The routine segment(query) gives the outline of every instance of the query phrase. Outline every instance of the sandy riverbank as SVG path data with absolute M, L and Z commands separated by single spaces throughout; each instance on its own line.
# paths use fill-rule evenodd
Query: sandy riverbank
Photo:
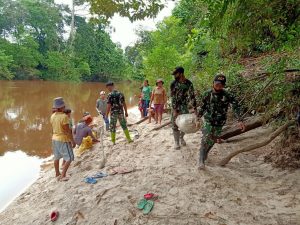
M 198 224 L 202 225 L 300 225 L 300 172 L 278 170 L 263 162 L 262 152 L 268 150 L 271 146 L 246 154 L 242 154 L 233 159 L 225 168 L 218 167 L 216 163 L 229 152 L 237 147 L 247 145 L 262 138 L 268 128 L 261 128 L 251 131 L 236 138 L 232 138 L 230 142 L 215 146 L 210 155 L 210 161 L 205 171 L 198 171 L 196 165 L 201 133 L 186 135 L 187 146 L 178 151 L 173 150 L 173 140 L 171 128 L 167 127 L 157 131 L 148 132 L 155 126 L 143 123 L 129 128 L 138 131 L 139 137 L 133 144 L 127 144 L 121 131 L 117 135 L 117 146 L 112 146 L 107 136 L 104 142 L 104 150 L 107 158 L 106 167 L 100 170 L 99 165 L 102 156 L 99 144 L 74 162 L 70 168 L 71 178 L 68 182 L 58 182 L 53 178 L 54 172 L 53 168 L 45 169 L 38 180 L 24 193 L 15 200 L 0 216 L 0 225 L 39 225 L 52 224 L 49 219 L 49 213 L 53 210 L 58 210 L 60 214 L 59 219 L 54 223 L 61 225 L 89 224 L 100 225 L 135 224 L 168 225 Z M 83 178 L 100 171 L 107 172 L 113 166 L 120 166 L 134 169 L 133 173 L 112 175 L 101 179 L 95 185 L 83 183 Z M 149 215 L 145 216 L 136 207 L 137 202 L 146 192 L 153 192 L 159 195 L 153 210 Z

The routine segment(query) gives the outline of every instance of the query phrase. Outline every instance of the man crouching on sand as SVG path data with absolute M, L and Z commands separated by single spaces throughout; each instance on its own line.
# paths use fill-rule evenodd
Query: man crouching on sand
M 51 115 L 50 122 L 52 126 L 53 133 L 52 140 L 52 148 L 54 156 L 54 164 L 56 176 L 59 181 L 67 181 L 69 178 L 66 177 L 66 173 L 71 163 L 74 159 L 74 155 L 73 153 L 72 146 L 74 147 L 75 145 L 72 134 L 72 130 L 70 129 L 68 116 L 64 113 L 65 105 L 63 98 L 59 97 L 54 99 L 53 107 L 57 110 Z M 63 168 L 62 173 L 60 173 L 59 168 L 59 161 L 62 157 L 65 162 Z

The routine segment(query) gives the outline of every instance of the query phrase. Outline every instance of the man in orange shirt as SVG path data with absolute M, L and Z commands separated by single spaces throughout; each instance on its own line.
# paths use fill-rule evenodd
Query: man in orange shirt
M 72 146 L 74 147 L 75 144 L 73 139 L 72 132 L 69 125 L 69 120 L 68 116 L 64 113 L 65 105 L 63 98 L 59 97 L 54 99 L 53 107 L 57 110 L 51 115 L 50 122 L 52 126 L 53 133 L 52 140 L 52 148 L 54 156 L 54 164 L 56 176 L 60 181 L 67 181 L 66 173 L 71 163 L 74 159 L 74 156 Z M 62 173 L 60 173 L 59 168 L 59 161 L 62 157 L 66 163 L 64 163 Z

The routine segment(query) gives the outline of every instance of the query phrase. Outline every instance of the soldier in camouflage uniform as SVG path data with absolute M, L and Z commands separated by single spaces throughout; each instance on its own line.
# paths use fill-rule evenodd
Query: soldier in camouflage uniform
M 172 126 L 175 143 L 175 149 L 180 149 L 180 144 L 185 147 L 186 143 L 183 137 L 184 137 L 184 133 L 180 131 L 179 131 L 178 127 L 175 122 L 177 116 L 181 114 L 185 114 L 189 113 L 189 111 L 188 106 L 191 101 L 193 108 L 194 106 L 195 112 L 195 114 L 197 110 L 196 107 L 196 100 L 194 92 L 194 88 L 192 82 L 184 77 L 184 68 L 182 67 L 176 67 L 172 75 L 174 75 L 175 80 L 172 82 L 170 87 L 171 93 L 172 119 L 171 117 L 172 122 Z
M 198 117 L 200 118 L 204 115 L 204 123 L 202 133 L 203 134 L 201 144 L 200 150 L 199 165 L 199 169 L 204 169 L 205 167 L 204 163 L 207 158 L 209 152 L 213 146 L 215 142 L 221 143 L 221 140 L 219 139 L 222 129 L 226 122 L 227 118 L 227 114 L 228 108 L 230 104 L 232 105 L 235 117 L 241 122 L 239 124 L 242 130 L 246 128 L 242 121 L 241 114 L 241 109 L 239 104 L 234 95 L 225 90 L 224 89 L 226 82 L 226 76 L 220 74 L 215 77 L 212 89 L 205 92 L 202 97 L 201 106 L 198 111 Z
M 119 120 L 119 122 L 122 128 L 129 143 L 132 142 L 127 126 L 126 117 L 128 117 L 127 108 L 125 101 L 124 95 L 120 92 L 114 89 L 114 83 L 109 81 L 106 85 L 106 86 L 110 93 L 108 94 L 107 101 L 107 107 L 106 118 L 108 118 L 108 114 L 110 113 L 110 123 L 111 139 L 113 143 L 114 144 L 115 144 L 116 138 L 116 128 L 117 120 Z M 125 116 L 124 115 L 124 110 L 125 112 Z

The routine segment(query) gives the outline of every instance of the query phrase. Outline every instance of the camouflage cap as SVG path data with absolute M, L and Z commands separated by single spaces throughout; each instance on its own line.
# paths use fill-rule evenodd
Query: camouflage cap
M 226 83 L 226 76 L 222 74 L 217 74 L 214 79 L 214 83 L 219 83 L 225 85 Z
M 184 68 L 180 66 L 178 67 L 176 67 L 172 73 L 172 75 L 176 75 L 178 73 L 182 73 L 183 75 L 184 71 Z

